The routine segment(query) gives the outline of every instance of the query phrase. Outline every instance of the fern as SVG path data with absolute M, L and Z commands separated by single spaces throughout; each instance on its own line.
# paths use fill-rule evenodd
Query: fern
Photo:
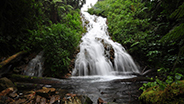
M 161 40 L 163 43 L 164 41 L 167 42 L 173 40 L 177 40 L 181 39 L 182 42 L 183 38 L 182 38 L 184 35 L 184 29 L 183 31 L 184 27 L 184 23 L 183 23 L 181 24 L 180 25 L 176 27 L 163 37 Z M 183 56 L 184 50 L 184 46 L 183 44 L 179 50 L 179 52 L 176 60 L 172 69 L 173 70 L 174 70 L 176 66 L 179 61 L 179 58 L 182 54 Z
M 179 8 L 175 10 L 170 16 L 170 18 L 177 18 L 175 19 L 180 18 L 184 16 L 184 3 L 178 7 Z
M 173 40 L 175 40 L 182 39 L 180 38 L 184 36 L 184 29 L 183 31 L 184 27 L 184 23 L 183 23 L 181 24 L 180 25 L 176 27 L 164 36 L 161 40 L 163 43 L 164 41 L 167 42 Z

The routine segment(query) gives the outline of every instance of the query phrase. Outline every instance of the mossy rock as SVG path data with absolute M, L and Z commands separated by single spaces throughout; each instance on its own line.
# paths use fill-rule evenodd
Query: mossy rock
M 12 87 L 16 89 L 12 81 L 5 77 L 4 77 L 0 79 L 0 93 L 3 89 L 4 90 L 7 88 Z
M 143 92 L 139 98 L 143 103 L 150 104 L 184 104 L 184 80 L 182 80 L 177 83 L 175 83 L 175 82 L 170 85 L 169 85 L 163 90 L 160 89 L 159 86 L 152 87 L 147 89 L 147 90 Z

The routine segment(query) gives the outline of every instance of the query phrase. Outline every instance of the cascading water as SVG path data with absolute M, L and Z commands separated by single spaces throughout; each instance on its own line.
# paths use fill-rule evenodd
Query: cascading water
M 86 12 L 89 7 L 90 6 L 95 4 L 98 0 L 87 0 L 85 5 L 82 7 L 81 11 L 82 15 L 81 15 L 83 23 L 83 26 L 85 26 L 88 32 L 82 37 L 82 41 L 80 45 L 80 51 L 77 55 L 75 63 L 75 67 L 73 70 L 72 75 L 75 76 L 79 76 L 98 75 L 112 75 L 117 72 L 134 72 L 139 73 L 139 71 L 133 60 L 129 54 L 126 51 L 122 45 L 118 43 L 111 40 L 107 30 L 106 20 L 107 19 L 99 16 L 91 15 L 87 12 Z
M 43 77 L 42 76 L 43 68 L 42 68 L 44 61 L 43 55 L 44 53 L 42 50 L 38 55 L 29 62 L 27 67 L 25 71 L 24 70 L 24 75 L 33 76 Z

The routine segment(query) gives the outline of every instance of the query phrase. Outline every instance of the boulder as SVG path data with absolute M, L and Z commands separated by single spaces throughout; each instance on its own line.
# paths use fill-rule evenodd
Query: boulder
M 103 100 L 100 98 L 98 98 L 97 103 L 98 104 L 107 104 L 107 102 Z M 110 103 L 108 103 L 108 104 L 109 104 Z
M 0 92 L 0 96 L 5 96 L 11 92 L 15 91 L 14 90 L 11 86 L 10 88 L 8 88 Z
M 5 90 L 7 88 L 14 87 L 12 88 L 16 89 L 12 81 L 5 77 L 4 77 L 0 79 L 0 91 Z
M 89 97 L 81 95 L 71 94 L 66 94 L 65 98 L 63 98 L 63 103 L 61 104 L 93 104 L 93 103 Z
M 55 93 L 56 89 L 54 88 L 50 88 L 42 87 L 42 89 L 37 90 L 36 93 L 37 94 L 44 97 L 48 98 L 50 95 Z

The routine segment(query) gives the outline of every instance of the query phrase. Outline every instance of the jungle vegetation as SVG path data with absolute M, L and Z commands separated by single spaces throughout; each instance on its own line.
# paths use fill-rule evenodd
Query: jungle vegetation
M 153 82 L 149 82 L 144 84 L 140 89 L 144 91 L 150 87 L 152 87 L 151 89 L 155 91 L 159 91 L 154 86 L 159 86 L 162 91 L 168 87 L 173 87 L 170 85 L 174 82 L 178 83 L 177 82 L 183 79 L 184 71 L 184 0 L 104 0 L 99 2 L 92 8 L 87 11 L 93 14 L 99 15 L 107 18 L 108 26 L 108 30 L 113 40 L 118 42 L 122 44 L 133 57 L 140 65 L 144 70 L 144 68 L 151 69 L 156 69 L 159 75 L 152 78 Z M 151 100 L 147 99 L 151 102 Z
M 183 25 L 184 19 L 183 15 L 184 11 L 183 10 L 184 4 L 182 0 L 155 0 L 151 1 L 147 0 L 141 1 L 143 0 L 106 0 L 98 2 L 93 8 L 87 10 L 92 14 L 100 15 L 106 17 L 108 22 L 108 29 L 112 38 L 116 41 L 120 42 L 128 51 L 133 56 L 136 61 L 137 59 L 141 66 L 147 66 L 151 68 L 162 69 L 168 72 L 173 71 L 183 73 L 184 49 L 183 51 L 184 45 L 184 41 L 183 37 L 184 37 Z
M 7 56 L 14 54 L 20 51 L 25 51 L 29 53 L 35 52 L 39 52 L 44 50 L 45 56 L 45 70 L 44 74 L 48 76 L 56 77 L 60 77 L 64 74 L 67 73 L 70 62 L 73 57 L 73 54 L 80 40 L 81 35 L 84 31 L 80 17 L 80 9 L 85 2 L 85 0 L 0 0 L 0 22 L 1 20 L 0 29 L 0 47 L 1 45 L 0 57 Z
M 158 76 L 156 84 L 149 84 L 146 86 L 150 86 L 158 84 L 162 81 L 170 83 L 176 80 L 180 80 L 183 78 L 184 70 L 184 29 L 184 4 L 183 0 L 112 0 L 100 0 L 94 7 L 88 10 L 92 14 L 100 15 L 107 18 L 108 26 L 108 30 L 113 40 L 121 43 L 139 64 L 143 68 L 145 67 L 158 70 L 161 76 Z M 11 0 L 0 0 L 0 18 L 1 22 L 0 27 L 0 44 L 1 46 L 0 57 L 14 54 L 20 51 L 33 52 L 45 51 L 45 66 L 46 70 L 45 74 L 54 77 L 59 77 L 67 72 L 69 67 L 70 62 L 73 57 L 73 54 L 79 43 L 82 34 L 85 30 L 82 28 L 82 24 L 80 18 L 80 9 L 85 2 L 85 0 L 17 0 L 19 1 Z

